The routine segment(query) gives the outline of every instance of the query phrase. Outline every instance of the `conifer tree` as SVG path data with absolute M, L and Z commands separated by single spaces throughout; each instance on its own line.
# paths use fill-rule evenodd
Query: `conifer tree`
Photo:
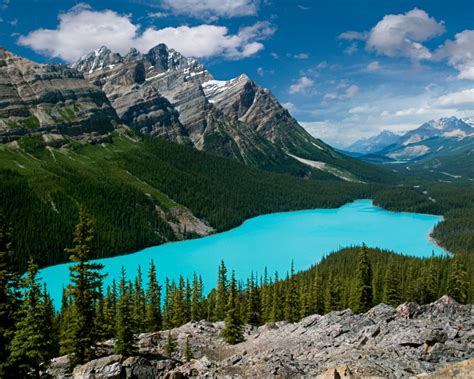
M 202 279 L 200 276 L 199 279 L 195 273 L 193 279 L 192 285 L 191 304 L 191 320 L 197 321 L 201 320 L 204 316 L 202 306 L 203 296 L 202 292 L 203 290 Z
M 186 362 L 190 362 L 193 358 L 193 354 L 190 346 L 189 339 L 189 335 L 186 339 L 185 344 L 183 351 L 183 360 Z
M 284 316 L 286 321 L 291 322 L 296 322 L 299 320 L 300 316 L 299 295 L 294 274 L 294 265 L 292 261 L 291 266 L 290 277 L 287 276 L 286 285 L 286 290 L 284 308 Z
M 278 277 L 278 273 L 276 271 L 275 273 L 274 282 L 272 290 L 272 306 L 270 316 L 270 322 L 274 322 L 278 321 L 282 319 L 282 311 L 281 302 L 282 298 L 281 289 L 281 284 Z
M 93 357 L 93 346 L 96 342 L 93 328 L 95 313 L 95 302 L 98 298 L 104 276 L 100 272 L 103 268 L 102 264 L 88 262 L 92 258 L 94 235 L 94 221 L 85 208 L 81 207 L 79 214 L 79 222 L 75 229 L 73 239 L 74 247 L 65 251 L 70 254 L 70 260 L 76 264 L 70 267 L 71 284 L 68 287 L 68 293 L 71 297 L 72 301 L 68 332 L 66 338 L 63 342 L 63 350 L 68 353 L 72 364 L 80 363 Z
M 117 292 L 115 279 L 113 279 L 112 286 L 107 286 L 106 294 L 104 304 L 104 320 L 105 334 L 106 338 L 110 338 L 114 336 L 115 330 L 116 317 L 117 305 Z
M 422 303 L 430 303 L 438 299 L 438 291 L 439 281 L 438 270 L 436 266 L 436 262 L 434 257 L 433 257 L 426 261 L 423 268 L 421 277 L 419 279 L 420 297 L 419 301 Z
M 168 357 L 172 358 L 174 354 L 176 351 L 176 342 L 172 334 L 171 333 L 169 330 L 167 340 L 163 348 L 164 352 Z
M 180 326 L 186 322 L 185 315 L 185 288 L 184 279 L 181 275 L 178 282 L 178 286 L 174 286 L 172 305 L 173 310 L 172 323 L 173 327 Z
M 325 311 L 326 313 L 330 312 L 334 310 L 339 310 L 341 307 L 341 296 L 342 298 L 340 281 L 334 271 L 331 271 L 326 285 L 325 300 Z
M 399 305 L 400 301 L 400 297 L 399 278 L 394 261 L 392 259 L 387 266 L 384 281 L 383 302 L 394 307 Z
M 156 268 L 152 259 L 150 263 L 148 278 L 147 296 L 146 317 L 146 328 L 148 332 L 152 332 L 161 330 L 162 326 L 161 301 L 161 287 L 158 282 L 156 271 Z
M 249 324 L 256 325 L 260 325 L 261 321 L 261 308 L 260 297 L 258 287 L 252 274 L 248 284 L 247 293 L 248 295 L 246 307 L 246 319 Z
M 172 294 L 170 281 L 167 277 L 165 280 L 165 296 L 163 308 L 163 327 L 166 328 L 172 328 L 173 307 L 172 300 Z
M 314 274 L 312 282 L 311 289 L 312 309 L 313 313 L 320 314 L 324 313 L 324 297 L 322 281 L 322 277 L 320 273 L 318 268 L 316 268 Z
M 231 280 L 229 286 L 228 293 L 227 314 L 225 320 L 225 326 L 221 333 L 221 335 L 225 341 L 231 344 L 235 344 L 243 341 L 243 337 L 242 324 L 239 314 L 238 294 L 237 285 L 234 272 L 232 272 Z
M 122 267 L 120 286 L 120 295 L 117 307 L 117 315 L 115 336 L 116 340 L 114 351 L 117 354 L 121 354 L 127 356 L 133 355 L 135 351 L 134 342 L 133 326 L 132 305 L 130 290 L 127 284 L 125 269 Z
M 13 265 L 13 252 L 12 229 L 5 222 L 2 215 L 0 213 L 0 377 L 14 377 L 15 371 L 13 367 L 9 367 L 7 360 L 10 353 L 9 348 L 10 343 L 14 335 L 15 329 L 16 315 L 20 306 L 19 274 L 15 269 Z
M 218 270 L 218 278 L 216 292 L 215 304 L 215 308 L 213 318 L 213 320 L 218 321 L 223 320 L 226 314 L 226 305 L 228 300 L 227 297 L 228 284 L 227 275 L 227 268 L 222 260 Z
M 38 282 L 37 275 L 38 267 L 31 259 L 28 266 L 27 278 L 26 276 L 23 286 L 25 290 L 25 294 L 20 313 L 20 320 L 16 325 L 16 331 L 10 347 L 11 353 L 8 361 L 14 366 L 18 368 L 21 377 L 28 377 L 33 376 L 39 379 L 42 364 L 52 358 L 55 351 L 56 338 L 54 335 L 54 315 L 51 307 L 41 290 L 41 286 Z
M 448 281 L 447 292 L 452 298 L 460 303 L 465 304 L 467 301 L 467 296 L 469 285 L 467 278 L 467 272 L 465 267 L 458 253 L 452 260 L 451 264 L 451 268 L 448 274 Z
M 353 312 L 360 313 L 367 311 L 373 305 L 372 301 L 373 297 L 372 288 L 372 273 L 371 264 L 368 255 L 367 249 L 365 245 L 363 245 L 359 252 L 355 279 L 352 288 L 350 302 L 350 306 Z

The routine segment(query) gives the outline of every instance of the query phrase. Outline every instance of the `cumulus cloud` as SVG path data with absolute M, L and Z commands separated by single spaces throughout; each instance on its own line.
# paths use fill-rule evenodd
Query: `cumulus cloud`
M 438 21 L 429 15 L 423 10 L 415 8 L 403 14 L 395 14 L 386 15 L 368 32 L 362 32 L 350 31 L 340 34 L 338 38 L 342 40 L 356 40 L 365 41 L 367 50 L 391 57 L 406 57 L 414 60 L 431 59 L 433 54 L 422 43 L 440 35 L 445 31 L 444 23 Z
M 360 88 L 356 85 L 350 85 L 350 86 L 346 88 L 345 94 L 344 97 L 347 98 L 351 98 L 355 96 L 355 95 L 359 93 Z
M 164 0 L 160 3 L 164 8 L 168 9 L 174 13 L 202 19 L 207 19 L 214 20 L 221 17 L 225 17 L 229 18 L 234 17 L 255 15 L 257 13 L 259 1 L 253 0 Z
M 313 87 L 314 81 L 308 77 L 307 76 L 303 76 L 299 78 L 297 82 L 291 85 L 289 91 L 290 94 L 304 93 L 308 91 L 309 89 Z
M 416 8 L 403 14 L 393 15 L 387 15 L 372 28 L 368 35 L 366 45 L 366 49 L 391 57 L 398 57 L 396 56 L 408 57 L 417 60 L 431 58 L 431 52 L 421 43 L 444 33 L 445 29 L 443 22 L 438 22 L 424 11 Z
M 439 97 L 434 103 L 435 105 L 443 107 L 452 106 L 457 106 L 470 104 L 474 104 L 474 88 L 470 88 L 472 89 L 467 89 L 456 92 L 453 92 Z
M 158 29 L 150 27 L 141 32 L 140 25 L 133 23 L 128 15 L 121 15 L 111 10 L 97 11 L 92 10 L 89 6 L 82 4 L 65 13 L 59 14 L 59 26 L 55 29 L 39 29 L 19 38 L 18 43 L 31 48 L 38 52 L 50 57 L 55 57 L 70 62 L 95 49 L 104 45 L 117 52 L 124 53 L 133 47 L 145 52 L 159 43 L 164 43 L 186 55 L 201 58 L 216 56 L 222 56 L 228 59 L 241 59 L 255 54 L 264 48 L 262 41 L 271 37 L 276 29 L 268 22 L 258 22 L 253 25 L 241 28 L 236 34 L 230 34 L 228 27 L 204 24 L 196 26 L 183 26 Z
M 464 30 L 464 31 L 456 34 L 454 40 L 449 40 L 439 47 L 435 53 L 435 59 L 447 59 L 448 63 L 459 71 L 458 78 L 463 79 L 474 80 L 474 30 Z

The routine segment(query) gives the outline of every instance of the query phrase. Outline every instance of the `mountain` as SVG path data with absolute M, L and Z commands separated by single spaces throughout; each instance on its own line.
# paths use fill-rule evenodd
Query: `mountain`
M 10 141 L 26 135 L 42 134 L 44 140 L 52 144 L 59 143 L 66 136 L 75 138 L 80 137 L 95 138 L 102 137 L 113 130 L 115 125 L 120 121 L 104 93 L 84 79 L 82 75 L 75 70 L 64 65 L 35 63 L 11 53 L 0 47 L 0 141 Z
M 383 149 L 395 143 L 400 139 L 400 135 L 386 130 L 377 135 L 363 139 L 357 141 L 345 148 L 345 152 L 346 151 L 350 153 L 371 154 L 378 152 Z
M 439 178 L 450 176 L 454 179 L 464 177 L 474 178 L 474 125 L 473 118 L 462 119 L 454 117 L 448 117 L 436 120 L 432 120 L 423 124 L 419 127 L 402 135 L 394 142 L 378 151 L 358 156 L 359 159 L 375 163 L 389 164 L 393 168 L 400 166 L 407 170 L 413 170 L 419 173 L 425 171 L 433 174 Z
M 261 87 L 244 74 L 226 81 L 215 80 L 203 65 L 194 58 L 187 58 L 162 43 L 143 54 L 132 48 L 126 55 L 122 56 L 103 47 L 80 58 L 72 67 L 82 72 L 89 81 L 103 90 L 123 123 L 138 131 L 183 144 L 189 144 L 197 149 L 236 159 L 246 164 L 269 170 L 294 174 L 298 176 L 359 181 L 374 180 L 383 175 L 382 171 L 339 153 L 318 139 L 311 136 L 289 113 L 267 89 Z

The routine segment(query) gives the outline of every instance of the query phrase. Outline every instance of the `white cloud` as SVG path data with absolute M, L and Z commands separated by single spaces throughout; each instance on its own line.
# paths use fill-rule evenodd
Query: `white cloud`
M 10 2 L 10 0 L 1 0 L 0 3 L 0 10 L 5 11 L 8 9 Z
M 367 70 L 371 72 L 378 71 L 380 68 L 380 63 L 378 61 L 374 61 L 369 64 L 368 63 Z
M 352 43 L 343 51 L 348 55 L 351 55 L 357 52 L 358 51 L 358 47 L 357 43 L 354 42 Z
M 294 103 L 290 102 L 288 102 L 280 104 L 290 112 L 296 112 L 297 110 L 297 108 Z
M 360 40 L 362 41 L 367 39 L 367 32 L 348 31 L 341 33 L 338 37 L 338 39 L 343 40 Z
M 309 58 L 309 54 L 307 53 L 298 53 L 300 54 L 296 54 L 292 56 L 297 59 L 301 59 L 304 60 Z
M 435 59 L 447 59 L 448 63 L 459 71 L 458 78 L 463 79 L 474 80 L 474 30 L 464 30 L 464 31 L 456 34 L 454 41 L 450 40 L 446 41 L 443 45 L 438 48 L 435 54 Z
M 291 85 L 289 91 L 290 94 L 304 93 L 308 91 L 309 89 L 313 87 L 314 81 L 306 76 L 303 76 L 299 78 L 297 82 Z
M 366 49 L 381 55 L 385 55 L 391 57 L 407 57 L 414 60 L 431 59 L 433 54 L 422 43 L 442 34 L 445 30 L 444 23 L 437 21 L 423 10 L 415 8 L 403 14 L 392 14 L 386 15 L 368 32 L 364 32 L 348 31 L 341 34 L 337 37 L 342 40 L 357 40 L 366 41 Z
M 164 12 L 151 12 L 150 14 L 149 12 L 147 16 L 150 18 L 164 18 L 169 16 L 168 13 Z
M 60 58 L 70 63 L 85 54 L 101 46 L 105 45 L 113 51 L 124 53 L 133 47 L 145 52 L 159 43 L 164 43 L 187 56 L 201 57 L 222 56 L 229 59 L 241 59 L 255 54 L 264 48 L 262 41 L 271 37 L 276 30 L 269 22 L 258 22 L 253 25 L 239 29 L 238 34 L 229 34 L 228 27 L 204 24 L 196 26 L 189 26 L 169 27 L 161 29 L 148 28 L 140 33 L 140 25 L 133 23 L 128 15 L 121 15 L 111 10 L 97 11 L 92 10 L 89 6 L 82 4 L 65 13 L 59 14 L 59 24 L 57 29 L 39 29 L 19 38 L 19 44 L 29 47 L 47 56 Z
M 456 106 L 470 104 L 474 104 L 474 88 L 470 88 L 472 89 L 467 89 L 456 92 L 453 92 L 439 97 L 433 104 L 444 107 L 449 106 Z
M 346 89 L 344 98 L 351 98 L 355 96 L 355 95 L 359 93 L 360 88 L 356 85 L 351 85 Z
M 370 30 L 367 40 L 366 49 L 391 57 L 408 57 L 417 60 L 431 58 L 431 51 L 420 43 L 429 40 L 445 32 L 445 28 L 443 22 L 438 22 L 424 11 L 416 8 L 403 14 L 393 15 L 386 15 Z
M 214 20 L 220 17 L 228 17 L 249 16 L 257 14 L 258 6 L 259 1 L 253 0 L 164 0 L 161 2 L 162 6 L 176 14 L 180 14 L 197 18 Z

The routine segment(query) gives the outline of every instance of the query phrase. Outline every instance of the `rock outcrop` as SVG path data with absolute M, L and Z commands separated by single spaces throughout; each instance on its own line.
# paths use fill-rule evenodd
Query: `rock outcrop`
M 11 53 L 0 47 L 0 142 L 6 142 L 14 140 L 26 135 L 41 135 L 46 143 L 53 141 L 57 144 L 64 137 L 98 136 L 102 137 L 112 130 L 120 121 L 104 93 L 95 86 L 90 84 L 80 73 L 64 65 L 56 64 L 41 64 L 35 63 Z
M 101 346 L 106 356 L 73 369 L 72 378 L 160 378 L 213 377 L 307 377 L 330 378 L 390 378 L 429 377 L 437 378 L 454 377 L 472 377 L 474 362 L 474 305 L 459 305 L 449 297 L 445 296 L 434 303 L 422 306 L 411 303 L 401 305 L 395 309 L 382 303 L 363 314 L 354 314 L 349 310 L 310 316 L 297 323 L 277 322 L 258 327 L 245 326 L 245 341 L 236 345 L 227 345 L 219 336 L 224 323 L 192 322 L 170 331 L 178 342 L 178 350 L 183 348 L 188 338 L 195 358 L 184 364 L 179 351 L 172 357 L 165 357 L 163 351 L 168 331 L 138 335 L 138 354 L 135 358 L 106 354 L 113 348 L 113 341 L 108 341 Z M 48 372 L 54 378 L 69 376 L 63 357 L 53 361 Z

